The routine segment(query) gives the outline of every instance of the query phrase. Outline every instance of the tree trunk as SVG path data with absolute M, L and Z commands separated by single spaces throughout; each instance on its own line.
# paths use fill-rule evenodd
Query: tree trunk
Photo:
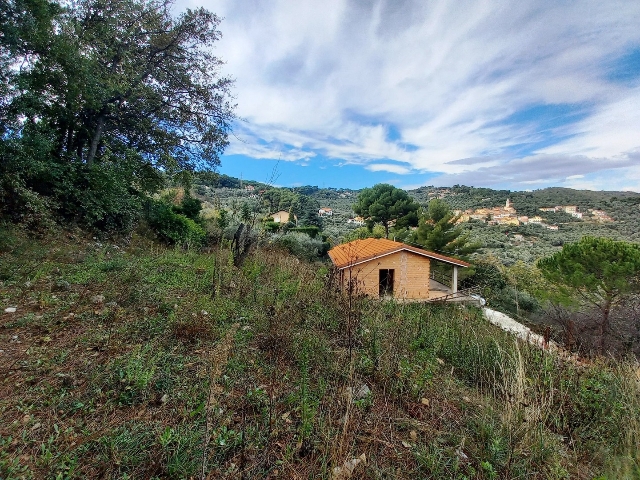
M 385 238 L 388 239 L 389 237 L 389 230 L 388 223 L 386 222 L 384 223 L 385 231 Z
M 608 298 L 602 308 L 602 316 L 598 331 L 599 335 L 599 339 L 598 352 L 601 355 L 605 352 L 605 338 L 607 333 L 609 329 L 609 318 L 611 306 L 611 300 Z
M 87 166 L 91 166 L 93 163 L 104 127 L 105 122 L 105 118 L 104 114 L 99 117 L 96 129 L 91 142 L 90 149 L 87 159 Z

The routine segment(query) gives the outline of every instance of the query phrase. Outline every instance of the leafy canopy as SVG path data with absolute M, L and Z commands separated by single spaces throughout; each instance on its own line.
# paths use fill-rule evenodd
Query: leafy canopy
M 371 188 L 366 188 L 362 190 L 358 197 L 358 201 L 353 207 L 354 212 L 358 215 L 362 216 L 367 221 L 367 225 L 370 231 L 375 223 L 381 223 L 385 230 L 385 235 L 387 239 L 389 235 L 389 228 L 394 221 L 396 228 L 404 228 L 417 225 L 419 205 L 403 190 L 388 184 L 378 184 Z
M 42 198 L 64 217 L 78 218 L 95 227 L 122 224 L 131 225 L 140 209 L 141 197 L 160 188 L 164 174 L 215 168 L 226 146 L 234 115 L 230 90 L 233 80 L 220 74 L 222 62 L 212 54 L 212 46 L 220 37 L 218 16 L 201 8 L 172 15 L 170 0 L 77 0 L 73 2 L 44 0 L 0 0 L 0 179 L 0 212 L 14 216 L 34 205 L 33 198 Z M 131 218 L 125 222 L 116 222 L 123 211 Z
M 455 215 L 448 204 L 440 199 L 434 199 L 429 202 L 428 208 L 423 213 L 420 219 L 417 230 L 412 240 L 429 250 L 461 256 L 466 256 L 476 251 L 481 245 L 469 241 L 469 233 L 463 233 L 463 229 L 455 224 L 459 217 Z
M 538 266 L 544 277 L 558 288 L 558 292 L 549 294 L 550 298 L 570 304 L 584 302 L 598 308 L 602 312 L 599 324 L 600 352 L 604 350 L 605 336 L 609 328 L 609 315 L 612 308 L 628 295 L 640 293 L 640 245 L 601 237 L 584 237 L 578 242 L 564 245 L 561 251 L 549 257 L 538 261 Z
M 538 261 L 538 266 L 545 278 L 559 287 L 562 293 L 566 295 L 577 295 L 595 305 L 600 306 L 607 302 L 611 303 L 625 295 L 640 292 L 640 245 L 622 241 L 616 241 L 602 237 L 584 237 L 578 242 L 564 245 L 561 251 L 549 257 Z

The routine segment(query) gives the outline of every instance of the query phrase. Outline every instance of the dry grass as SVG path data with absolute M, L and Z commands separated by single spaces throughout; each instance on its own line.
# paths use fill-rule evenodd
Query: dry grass
M 352 478 L 594 478 L 634 478 L 638 470 L 638 381 L 634 364 L 606 363 L 575 366 L 523 345 L 486 323 L 477 310 L 375 302 L 356 295 L 345 297 L 334 289 L 329 271 L 275 251 L 256 251 L 240 269 L 233 267 L 227 251 L 211 254 L 164 249 L 135 236 L 126 249 L 78 237 L 34 241 L 16 235 L 12 249 L 2 254 L 0 297 L 3 307 L 17 305 L 17 313 L 0 315 L 0 478 L 329 478 L 354 459 L 363 459 L 354 468 Z M 352 397 L 365 384 L 371 394 Z M 213 296 L 214 267 L 217 290 Z

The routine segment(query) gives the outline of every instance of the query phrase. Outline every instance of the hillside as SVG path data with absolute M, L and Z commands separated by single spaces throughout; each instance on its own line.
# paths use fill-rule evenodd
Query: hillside
M 509 265 L 519 260 L 531 264 L 541 257 L 547 256 L 558 250 L 564 243 L 575 241 L 585 235 L 605 236 L 621 240 L 640 241 L 640 194 L 629 192 L 600 192 L 562 188 L 549 188 L 527 192 L 517 192 L 460 186 L 448 187 L 422 187 L 408 192 L 422 205 L 426 206 L 431 198 L 441 198 L 453 208 L 461 210 L 500 207 L 509 199 L 519 215 L 540 216 L 544 222 L 558 226 L 558 230 L 549 230 L 536 225 L 490 225 L 480 222 L 463 223 L 463 227 L 471 232 L 471 239 L 478 242 L 484 247 L 479 251 L 480 255 L 492 255 Z M 338 243 L 358 226 L 346 222 L 354 216 L 352 206 L 356 200 L 359 190 L 307 187 L 273 189 L 309 198 L 313 207 L 329 207 L 334 211 L 332 216 L 322 218 L 321 223 L 324 233 L 334 243 Z M 248 202 L 261 216 L 270 213 L 270 206 L 254 191 L 239 188 L 241 180 L 230 177 L 223 177 L 220 184 L 202 182 L 195 188 L 207 204 L 237 211 L 241 202 Z M 557 205 L 576 205 L 579 211 L 600 210 L 606 212 L 613 220 L 609 222 L 594 222 L 588 213 L 583 221 L 564 213 L 541 212 L 539 208 L 552 207 Z M 283 202 L 278 208 L 288 209 L 292 203 Z M 261 185 L 262 191 L 268 190 L 269 186 Z
M 477 309 L 383 302 L 339 295 L 325 266 L 305 263 L 279 251 L 262 247 L 249 256 L 241 268 L 233 267 L 225 247 L 207 252 L 164 248 L 136 232 L 129 242 L 103 242 L 76 232 L 61 231 L 36 241 L 13 229 L 3 229 L 0 268 L 0 458 L 0 478 L 345 478 L 394 478 L 521 478 L 612 479 L 637 478 L 640 411 L 636 365 L 603 360 L 592 363 L 569 362 L 522 344 L 487 323 Z

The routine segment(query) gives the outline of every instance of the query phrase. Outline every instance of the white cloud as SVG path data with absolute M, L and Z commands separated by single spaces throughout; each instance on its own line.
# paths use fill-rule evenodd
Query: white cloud
M 586 157 L 588 168 L 608 168 L 608 159 L 623 160 L 640 147 L 640 90 L 605 80 L 611 60 L 640 45 L 639 28 L 640 2 L 588 0 L 577 2 L 527 2 L 490 0 L 434 1 L 381 0 L 369 2 L 351 0 L 301 1 L 212 0 L 197 2 L 226 18 L 220 27 L 224 35 L 215 52 L 228 61 L 225 70 L 235 77 L 239 115 L 247 120 L 238 135 L 248 143 L 233 141 L 228 153 L 240 153 L 256 158 L 305 159 L 317 154 L 378 170 L 390 160 L 406 163 L 408 167 L 393 166 L 398 174 L 412 169 L 474 179 L 474 172 L 504 164 L 507 171 L 517 157 L 539 158 L 539 168 L 548 168 L 548 157 Z M 581 105 L 591 114 L 578 123 L 542 127 L 535 121 L 504 122 L 510 116 L 532 105 L 555 104 Z M 547 144 L 533 152 L 518 153 L 521 145 Z M 487 162 L 461 163 L 456 160 L 487 157 Z M 570 175 L 584 175 L 579 161 Z M 195 0 L 178 2 L 178 6 L 196 6 Z M 556 171 L 548 170 L 547 178 L 555 178 Z
M 401 174 L 403 175 L 411 173 L 411 169 L 407 167 L 401 165 L 393 164 L 382 164 L 374 163 L 372 164 L 368 164 L 365 168 L 370 171 L 375 172 L 384 171 L 392 173 Z

